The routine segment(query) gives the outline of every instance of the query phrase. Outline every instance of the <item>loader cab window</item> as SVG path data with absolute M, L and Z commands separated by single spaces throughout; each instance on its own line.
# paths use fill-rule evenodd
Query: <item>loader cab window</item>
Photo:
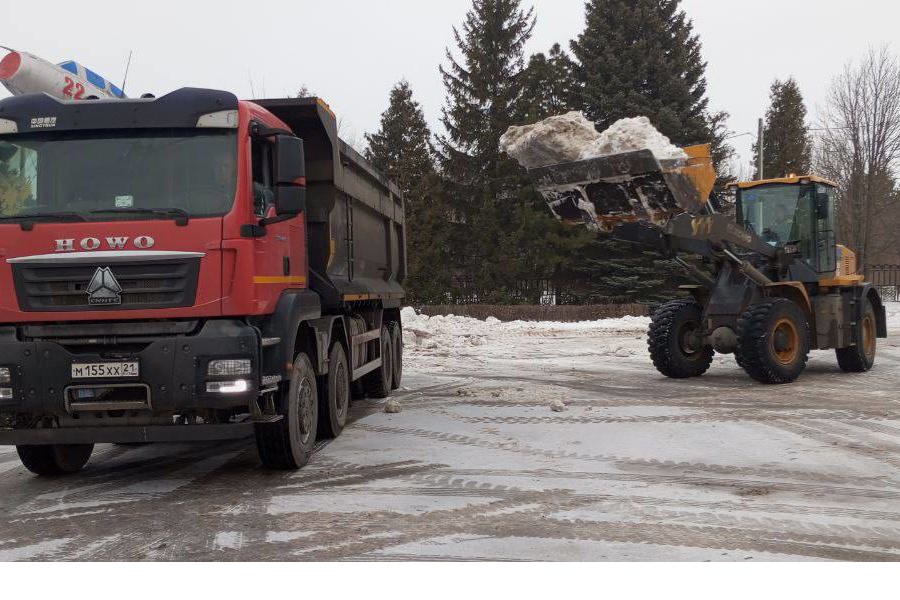
M 252 177 L 254 212 L 258 217 L 265 217 L 270 205 L 274 204 L 275 195 L 274 190 L 273 145 L 265 139 L 252 139 Z
M 824 222 L 819 223 L 817 207 L 817 186 L 813 184 L 804 185 L 792 184 L 773 184 L 742 190 L 739 197 L 740 211 L 743 224 L 772 246 L 783 247 L 789 244 L 796 244 L 802 258 L 817 272 L 822 272 L 828 269 L 828 244 L 826 230 L 830 230 L 833 251 L 833 227 Z M 832 221 L 834 212 L 831 209 L 829 217 Z

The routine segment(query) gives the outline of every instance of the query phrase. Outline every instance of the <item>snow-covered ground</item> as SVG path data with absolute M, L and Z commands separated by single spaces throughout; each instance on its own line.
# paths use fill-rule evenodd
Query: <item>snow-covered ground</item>
M 645 342 L 646 319 L 631 318 L 584 323 L 504 323 L 455 317 L 425 317 L 404 311 L 406 360 L 400 414 L 385 414 L 383 402 L 363 400 L 354 404 L 352 422 L 338 440 L 323 445 L 306 470 L 286 474 L 261 471 L 252 443 L 99 448 L 84 474 L 62 480 L 38 480 L 24 472 L 11 449 L 0 448 L 0 560 L 54 559 L 259 560 L 898 560 L 900 554 L 900 304 L 889 307 L 892 338 L 880 341 L 878 365 L 870 374 L 850 375 L 839 372 L 832 352 L 815 352 L 802 379 L 792 386 L 768 387 L 751 382 L 729 357 L 719 357 L 705 378 L 673 382 L 658 375 L 650 365 Z

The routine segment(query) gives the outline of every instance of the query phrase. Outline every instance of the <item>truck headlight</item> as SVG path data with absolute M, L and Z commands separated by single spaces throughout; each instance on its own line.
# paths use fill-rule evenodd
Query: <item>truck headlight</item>
M 206 387 L 207 393 L 234 394 L 247 392 L 250 388 L 250 382 L 246 380 L 237 380 L 234 381 L 207 382 Z
M 208 377 L 227 377 L 249 375 L 252 373 L 252 363 L 250 359 L 226 359 L 222 360 L 213 360 L 208 363 Z
M 9 400 L 13 399 L 13 388 L 0 388 L 0 400 Z
M 8 367 L 0 367 L 0 384 L 7 384 L 11 383 L 11 369 Z

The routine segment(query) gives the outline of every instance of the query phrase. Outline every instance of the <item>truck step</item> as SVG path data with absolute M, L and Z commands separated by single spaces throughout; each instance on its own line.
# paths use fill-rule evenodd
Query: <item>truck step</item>
M 268 424 L 280 422 L 284 419 L 284 415 L 264 415 L 260 416 L 254 417 L 249 421 L 256 424 Z

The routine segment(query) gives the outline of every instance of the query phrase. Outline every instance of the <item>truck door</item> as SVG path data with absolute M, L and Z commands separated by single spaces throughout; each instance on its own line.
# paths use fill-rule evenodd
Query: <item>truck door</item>
M 292 287 L 305 287 L 305 266 L 302 262 L 303 255 L 299 251 L 302 246 L 302 231 L 300 218 L 296 217 L 285 221 L 271 224 L 266 227 L 266 235 L 255 240 L 255 265 L 254 282 L 256 290 L 256 298 L 267 304 L 272 303 L 266 309 L 272 309 L 285 288 Z M 252 193 L 255 216 L 261 219 L 275 216 L 274 145 L 268 138 L 254 138 L 251 143 L 252 165 Z
M 836 191 L 832 188 L 816 184 L 816 192 L 813 212 L 815 216 L 816 228 L 816 259 L 819 273 L 833 273 L 836 269 L 835 207 Z

